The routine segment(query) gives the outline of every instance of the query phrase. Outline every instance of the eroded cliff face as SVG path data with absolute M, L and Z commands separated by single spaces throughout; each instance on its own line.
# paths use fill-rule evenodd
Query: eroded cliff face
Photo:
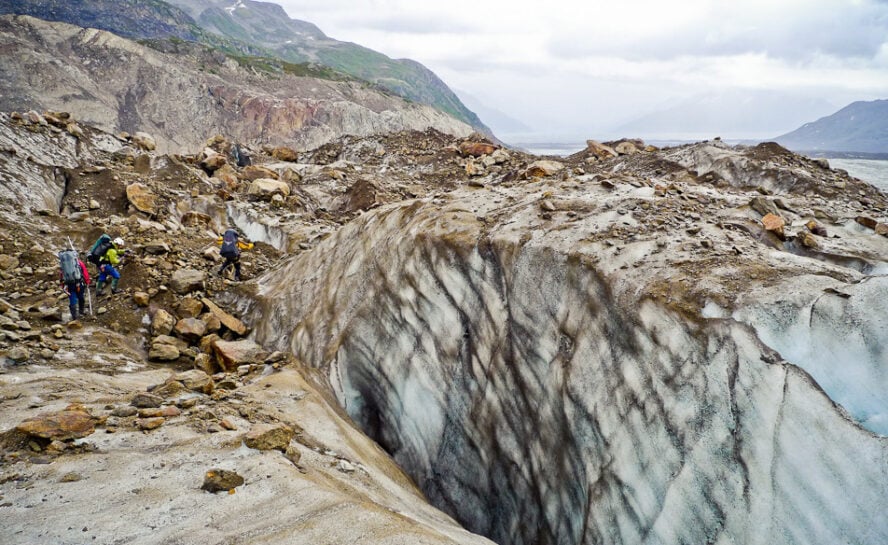
M 778 191 L 789 231 L 803 227 L 839 182 L 810 163 L 759 148 L 740 152 L 715 142 L 717 153 L 748 174 L 731 178 L 701 166 L 698 178 L 692 157 L 713 153 L 703 144 L 639 158 L 612 159 L 562 177 L 517 181 L 491 176 L 488 185 L 384 207 L 352 222 L 315 248 L 261 279 L 256 339 L 289 350 L 325 373 L 350 416 L 409 472 L 432 501 L 473 530 L 502 543 L 880 543 L 888 539 L 888 527 L 882 515 L 888 505 L 888 442 L 880 434 L 885 413 L 885 312 L 871 298 L 884 293 L 887 240 L 853 221 L 861 206 L 853 197 L 831 200 L 830 232 L 813 250 L 764 230 L 748 204 L 763 192 Z M 884 207 L 884 196 L 875 192 L 873 206 Z M 755 171 L 773 173 L 758 184 Z
M 64 110 L 106 131 L 147 131 L 155 136 L 160 152 L 199 151 L 207 136 L 219 133 L 244 143 L 272 142 L 310 149 L 346 134 L 366 135 L 403 130 L 433 128 L 462 137 L 472 132 L 469 126 L 427 106 L 411 103 L 373 88 L 362 82 L 346 82 L 296 76 L 249 67 L 212 50 L 182 44 L 179 54 L 160 52 L 107 32 L 40 20 L 25 16 L 1 16 L 0 21 L 0 45 L 4 49 L 3 62 L 4 77 L 0 83 L 0 110 Z

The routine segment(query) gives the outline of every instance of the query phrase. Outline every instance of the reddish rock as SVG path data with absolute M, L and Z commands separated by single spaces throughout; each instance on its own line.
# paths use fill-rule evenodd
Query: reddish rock
M 459 145 L 459 150 L 462 154 L 471 156 L 478 157 L 492 153 L 498 149 L 496 145 L 482 142 L 464 142 Z
M 345 210 L 349 212 L 354 212 L 360 210 L 367 210 L 376 205 L 378 196 L 381 191 L 380 187 L 373 182 L 365 179 L 360 179 L 351 186 L 346 193 Z
M 58 441 L 66 441 L 85 437 L 95 432 L 96 419 L 81 405 L 74 404 L 67 407 L 63 410 L 55 413 L 47 413 L 25 420 L 15 428 L 19 431 L 33 437 Z
M 784 228 L 785 226 L 785 220 L 781 217 L 771 213 L 769 213 L 762 218 L 762 224 L 766 230 L 772 232 L 781 239 L 785 238 Z
M 878 223 L 876 220 L 866 216 L 859 216 L 855 218 L 857 223 L 863 226 L 873 230 L 877 227 Z

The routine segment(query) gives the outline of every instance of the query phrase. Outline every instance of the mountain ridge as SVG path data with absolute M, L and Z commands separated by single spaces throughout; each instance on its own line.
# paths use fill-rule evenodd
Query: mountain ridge
M 271 3 L 242 0 L 233 6 L 228 2 L 205 0 L 198 1 L 126 0 L 73 0 L 66 2 L 55 0 L 0 0 L 0 14 L 19 14 L 109 31 L 130 39 L 174 38 L 203 43 L 230 53 L 272 57 L 291 63 L 317 63 L 370 83 L 409 100 L 434 107 L 492 137 L 492 132 L 434 73 L 420 63 L 406 59 L 396 60 L 365 47 L 328 38 L 315 24 L 290 18 L 281 6 Z
M 850 104 L 832 114 L 805 124 L 795 130 L 774 138 L 777 142 L 795 151 L 816 152 L 822 153 L 827 152 L 855 153 L 888 155 L 888 99 L 871 101 L 857 101 Z

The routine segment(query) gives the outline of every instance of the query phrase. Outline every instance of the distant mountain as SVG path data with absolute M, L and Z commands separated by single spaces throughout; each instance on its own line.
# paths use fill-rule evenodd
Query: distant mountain
M 465 105 L 473 111 L 477 113 L 496 134 L 501 137 L 511 133 L 524 133 L 531 132 L 533 129 L 521 121 L 497 109 L 486 104 L 478 98 L 462 90 L 455 91 Z
M 408 59 L 396 60 L 362 46 L 331 39 L 312 23 L 291 19 L 279 4 L 247 0 L 173 0 L 166 2 L 159 0 L 0 0 L 0 14 L 23 14 L 47 20 L 106 30 L 130 39 L 174 38 L 208 44 L 227 52 L 255 56 L 272 56 L 294 64 L 315 63 L 365 81 L 404 98 L 436 108 L 486 133 L 490 131 L 435 74 L 419 63 Z
M 833 114 L 803 125 L 799 128 L 776 138 L 777 142 L 794 151 L 819 152 L 823 151 L 877 154 L 888 154 L 888 100 L 876 100 L 871 102 L 860 101 L 852 103 Z
M 787 93 L 744 91 L 731 91 L 700 95 L 681 100 L 662 109 L 642 116 L 617 128 L 613 132 L 618 136 L 665 140 L 695 140 L 719 136 L 730 139 L 761 139 L 790 130 L 816 115 L 822 115 L 835 110 L 835 105 L 823 100 Z

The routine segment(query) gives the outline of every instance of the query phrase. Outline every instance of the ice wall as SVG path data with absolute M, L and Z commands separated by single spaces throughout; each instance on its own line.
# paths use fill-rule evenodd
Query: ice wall
M 760 341 L 752 327 L 733 319 L 690 320 L 645 299 L 616 289 L 614 280 L 598 271 L 590 256 L 552 238 L 517 237 L 507 232 L 487 232 L 473 214 L 412 203 L 368 214 L 261 282 L 263 321 L 256 325 L 259 341 L 290 348 L 309 364 L 324 370 L 347 413 L 404 467 L 435 505 L 451 513 L 468 528 L 504 544 L 647 543 L 841 543 L 874 544 L 888 542 L 888 441 L 858 426 L 803 372 Z

